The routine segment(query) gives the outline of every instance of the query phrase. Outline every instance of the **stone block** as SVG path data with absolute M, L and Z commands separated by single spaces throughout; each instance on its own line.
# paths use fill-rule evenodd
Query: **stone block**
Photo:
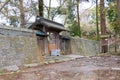
M 9 71 L 15 71 L 19 70 L 19 67 L 16 65 L 11 65 L 13 66 L 8 66 L 1 68 L 6 70 Z

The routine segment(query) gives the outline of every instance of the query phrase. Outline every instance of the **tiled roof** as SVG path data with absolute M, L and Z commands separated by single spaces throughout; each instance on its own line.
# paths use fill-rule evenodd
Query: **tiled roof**
M 29 28 L 36 27 L 40 27 L 35 25 L 43 25 L 48 28 L 50 29 L 54 29 L 64 31 L 68 30 L 66 29 L 65 29 L 64 25 L 54 21 L 50 20 L 40 17 L 37 19 L 36 20 Z

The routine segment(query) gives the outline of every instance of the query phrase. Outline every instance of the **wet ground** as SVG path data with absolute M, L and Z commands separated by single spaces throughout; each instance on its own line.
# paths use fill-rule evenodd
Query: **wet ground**
M 99 56 L 97 57 L 85 57 L 77 58 L 76 60 L 72 61 L 70 61 L 59 63 L 45 65 L 34 67 L 28 68 L 21 70 L 19 71 L 21 72 L 16 72 L 16 73 L 0 75 L 0 80 L 120 80 L 120 56 Z

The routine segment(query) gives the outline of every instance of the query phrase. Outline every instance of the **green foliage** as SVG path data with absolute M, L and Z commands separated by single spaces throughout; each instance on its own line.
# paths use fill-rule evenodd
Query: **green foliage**
M 9 16 L 10 24 L 11 25 L 13 25 L 14 27 L 18 27 L 17 26 L 19 22 L 17 16 Z
M 82 1 L 89 1 L 87 0 L 67 0 L 67 21 L 66 19 L 67 24 L 72 24 L 68 27 L 71 31 L 71 35 L 73 36 L 77 36 L 81 37 L 82 32 L 81 34 L 82 31 L 80 26 L 82 25 L 78 24 L 78 21 L 74 20 L 77 18 L 76 15 L 76 9 L 78 4 Z M 79 19 L 78 18 L 78 20 L 79 20 Z
M 50 13 L 50 18 L 52 18 L 53 19 L 55 15 L 58 15 L 58 12 L 56 12 L 56 8 L 52 8 L 51 6 Z
M 116 0 L 107 0 L 108 2 L 112 2 Z
M 96 7 L 94 7 L 91 11 L 91 15 L 90 13 L 91 17 L 91 22 L 89 23 L 96 24 Z M 100 6 L 98 6 L 98 21 L 100 24 Z
M 109 7 L 107 13 L 107 18 L 110 25 L 110 26 L 116 34 L 119 34 L 120 33 L 120 29 L 118 20 L 117 7 L 116 3 L 115 2 L 111 2 L 110 4 L 109 2 Z
M 67 0 L 67 23 L 69 24 L 73 22 L 74 22 L 75 15 L 75 11 L 74 13 L 75 10 L 75 8 L 74 1 L 72 0 Z
M 67 14 L 67 9 L 65 8 L 61 8 L 58 10 L 58 14 L 64 15 Z
M 97 37 L 96 34 L 96 30 L 91 30 L 93 31 L 89 31 L 89 35 L 86 37 L 89 39 L 99 41 L 100 40 L 100 36 Z
M 108 22 L 113 22 L 117 21 L 117 16 L 118 18 L 117 12 L 117 8 L 115 3 L 110 3 L 109 6 L 107 13 L 108 17 Z
M 2 75 L 4 73 L 1 69 L 0 71 L 0 75 Z
M 83 38 L 92 39 L 90 40 L 95 40 L 99 41 L 100 39 L 100 35 L 99 38 L 96 36 L 96 28 L 92 29 L 88 31 L 88 30 L 83 29 L 82 25 L 81 27 L 81 31 L 80 33 L 80 31 L 78 27 L 78 22 L 76 21 L 75 21 L 67 28 L 69 28 L 71 32 L 71 36 L 75 37 L 73 36 L 79 36 L 80 34 L 81 33 L 82 35 Z
M 97 37 L 96 34 L 96 28 L 94 28 L 88 31 L 86 30 L 82 30 L 82 36 L 85 38 L 98 41 L 100 40 L 100 36 Z
M 71 32 L 71 36 L 79 36 L 80 35 L 80 31 L 78 27 L 78 24 L 75 20 L 70 27 L 69 25 L 68 28 L 69 28 Z

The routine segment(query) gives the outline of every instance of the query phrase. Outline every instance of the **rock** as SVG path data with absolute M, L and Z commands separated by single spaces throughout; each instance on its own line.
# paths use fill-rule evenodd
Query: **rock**
M 55 61 L 56 63 L 65 62 L 63 60 L 57 60 Z
M 66 57 L 68 57 L 72 59 L 72 60 L 81 59 L 79 58 L 84 58 L 85 56 L 78 55 L 74 55 L 70 54 L 72 55 L 66 55 Z
M 39 64 L 38 63 L 34 63 L 32 64 L 24 64 L 25 67 L 32 67 L 39 66 Z
M 112 68 L 112 70 L 120 70 L 120 68 Z
M 73 60 L 70 58 L 65 58 L 67 59 L 62 59 L 67 62 L 68 61 Z
M 48 62 L 51 63 L 51 64 L 56 62 L 53 60 Z
M 19 70 L 19 67 L 16 65 L 11 65 L 13 66 L 8 66 L 1 68 L 6 70 L 9 71 L 15 71 Z
M 44 63 L 45 64 L 49 64 L 46 60 Z

